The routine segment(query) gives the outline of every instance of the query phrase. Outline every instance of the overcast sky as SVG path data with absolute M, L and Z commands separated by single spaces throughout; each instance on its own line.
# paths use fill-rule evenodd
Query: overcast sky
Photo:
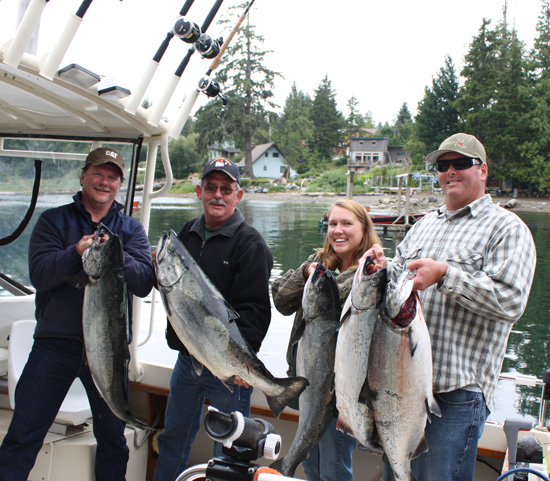
M 450 55 L 459 73 L 472 39 L 478 32 L 484 17 L 492 20 L 492 26 L 502 19 L 504 0 L 416 0 L 369 1 L 345 0 L 256 0 L 250 18 L 257 34 L 264 37 L 263 49 L 274 51 L 265 57 L 265 66 L 285 76 L 276 82 L 275 99 L 282 107 L 294 81 L 299 89 L 312 96 L 326 74 L 331 81 L 339 108 L 347 116 L 347 101 L 354 95 L 358 100 L 361 113 L 371 112 L 375 122 L 392 122 L 405 101 L 413 116 L 426 88 L 444 64 L 445 55 Z M 60 66 L 75 62 L 130 89 L 139 83 L 142 67 L 154 54 L 177 18 L 185 0 L 95 0 L 91 5 L 72 45 Z M 52 0 L 45 7 L 40 27 L 38 55 L 48 52 L 69 15 L 77 12 L 82 0 Z M 516 27 L 520 39 L 530 48 L 536 33 L 536 26 L 541 7 L 541 0 L 508 0 L 508 23 Z M 154 102 L 168 80 L 172 76 L 189 47 L 181 41 L 173 39 L 145 96 Z M 179 83 L 174 98 L 179 100 L 196 87 L 198 81 L 208 68 L 210 61 L 202 60 L 195 54 Z M 18 0 L 0 0 L 0 43 L 4 43 L 12 37 L 15 28 Z M 186 18 L 201 24 L 215 0 L 196 0 Z M 216 19 L 224 16 L 229 6 L 241 4 L 241 0 L 225 0 Z M 222 28 L 213 22 L 208 33 L 219 37 Z

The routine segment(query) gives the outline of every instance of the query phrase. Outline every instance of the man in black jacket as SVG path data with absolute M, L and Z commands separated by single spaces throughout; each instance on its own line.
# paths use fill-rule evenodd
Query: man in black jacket
M 238 167 L 232 161 L 222 158 L 218 158 L 205 163 L 200 184 L 196 188 L 196 195 L 203 202 L 204 214 L 187 222 L 179 233 L 179 237 L 193 257 L 223 296 L 239 315 L 237 322 L 240 332 L 255 352 L 259 351 L 272 317 L 269 296 L 269 278 L 273 262 L 272 255 L 260 233 L 246 222 L 237 207 L 243 195 Z M 239 378 L 235 380 L 236 385 L 233 393 L 205 367 L 199 377 L 192 366 L 189 354 L 168 322 L 167 339 L 169 347 L 180 351 L 170 380 L 170 391 L 165 416 L 165 431 L 158 436 L 159 458 L 154 477 L 156 481 L 173 481 L 187 466 L 192 444 L 200 427 L 202 412 L 206 395 L 213 406 L 224 412 L 240 411 L 245 416 L 250 416 L 250 396 L 252 388 Z M 221 445 L 216 445 L 214 450 L 215 456 L 221 453 Z

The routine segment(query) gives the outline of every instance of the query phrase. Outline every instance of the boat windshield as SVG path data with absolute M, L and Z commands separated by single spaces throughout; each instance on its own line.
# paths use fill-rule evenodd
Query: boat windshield
M 126 197 L 130 166 L 133 155 L 134 143 L 99 144 L 88 141 L 81 141 L 58 139 L 39 139 L 23 137 L 0 137 L 0 296 L 29 294 L 33 291 L 28 277 L 28 244 L 32 229 L 39 215 L 46 209 L 71 202 L 73 196 L 80 188 L 80 173 L 88 152 L 99 145 L 116 148 L 126 160 L 127 172 L 117 200 L 123 203 L 127 202 Z

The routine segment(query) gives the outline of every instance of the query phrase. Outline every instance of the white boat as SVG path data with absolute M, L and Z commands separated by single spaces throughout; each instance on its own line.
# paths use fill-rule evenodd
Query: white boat
M 139 107 L 155 70 L 154 62 L 144 66 L 136 66 L 136 76 L 142 80 L 133 92 L 121 85 L 99 90 L 97 82 L 101 76 L 87 70 L 85 65 L 62 65 L 63 55 L 77 31 L 82 18 L 68 13 L 68 21 L 59 33 L 59 39 L 49 54 L 41 57 L 23 52 L 28 40 L 46 5 L 47 0 L 31 0 L 26 16 L 12 39 L 0 48 L 0 160 L 9 158 L 13 162 L 38 159 L 45 163 L 73 162 L 77 166 L 84 161 L 86 151 L 105 143 L 121 149 L 130 165 L 126 195 L 126 211 L 130 214 L 135 202 L 134 198 L 140 153 L 146 150 L 145 176 L 140 208 L 140 220 L 148 230 L 152 199 L 167 193 L 173 181 L 167 144 L 179 135 L 199 90 L 195 89 L 190 93 L 184 105 L 171 116 L 166 115 L 171 105 L 180 101 L 167 95 L 153 110 Z M 67 407 L 64 421 L 74 422 L 76 426 L 55 425 L 45 441 L 29 479 L 59 481 L 69 479 L 92 480 L 95 443 L 91 430 L 92 421 L 84 409 Z M 1 276 L 0 286 L 11 294 L 0 297 L 0 441 L 4 436 L 12 416 L 10 400 L 11 382 L 15 377 L 16 357 L 29 348 L 30 336 L 23 334 L 22 348 L 16 349 L 17 335 L 9 336 L 10 330 L 21 321 L 34 320 L 34 297 L 32 291 Z M 150 336 L 140 339 L 134 334 L 130 371 L 131 387 L 131 408 L 134 414 L 153 423 L 158 415 L 162 415 L 167 398 L 171 367 L 142 358 L 137 343 L 147 346 Z M 479 461 L 476 467 L 476 480 L 495 479 L 502 469 L 507 451 L 506 437 L 502 424 L 488 423 L 479 446 Z M 145 432 L 128 428 L 126 432 L 131 453 L 127 475 L 129 481 L 151 479 L 156 463 L 153 439 L 145 439 Z M 270 421 L 283 439 L 282 456 L 291 444 L 297 425 L 297 413 L 289 408 L 279 419 L 273 418 L 260 391 L 253 394 L 253 415 Z M 158 298 L 152 297 L 143 302 L 136 298 L 133 323 L 134 333 L 158 328 L 164 331 L 165 316 Z M 358 449 L 354 456 L 354 469 L 358 480 L 373 481 L 381 479 L 382 459 Z M 211 441 L 202 432 L 193 448 L 191 463 L 205 463 L 211 456 Z M 154 191 L 153 183 L 158 151 L 168 179 L 163 187 Z M 542 414 L 537 427 L 528 427 L 545 447 L 550 444 L 550 437 Z M 519 383 L 543 384 L 532 376 L 514 379 Z M 116 45 L 105 56 L 117 56 Z M 8 373 L 8 357 L 13 372 Z M 545 405 L 541 402 L 541 414 L 545 413 Z M 270 464 L 261 458 L 257 464 Z M 298 471 L 296 475 L 303 478 L 303 471 Z

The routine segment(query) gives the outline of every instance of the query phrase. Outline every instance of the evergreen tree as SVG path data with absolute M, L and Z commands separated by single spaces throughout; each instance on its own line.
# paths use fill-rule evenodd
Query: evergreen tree
M 335 93 L 332 88 L 330 81 L 326 75 L 315 92 L 311 114 L 311 120 L 313 121 L 315 138 L 313 145 L 316 153 L 320 162 L 332 159 L 335 149 L 337 148 L 342 137 L 340 130 L 344 127 L 345 123 L 342 113 L 337 108 L 337 104 L 335 98 Z
M 360 102 L 353 96 L 347 101 L 347 106 L 349 110 L 349 113 L 346 119 L 346 129 L 345 127 L 346 136 L 348 139 L 352 137 L 362 137 L 363 133 L 361 129 L 365 127 L 366 122 L 364 117 L 359 111 L 357 107 Z
M 410 111 L 406 102 L 404 102 L 397 116 L 396 122 L 394 126 L 394 133 L 391 142 L 393 144 L 402 145 L 406 143 L 411 134 L 412 128 L 412 117 Z
M 468 132 L 475 135 L 482 141 L 492 161 L 489 177 L 498 179 L 502 182 L 506 179 L 521 180 L 525 178 L 525 162 L 522 157 L 523 143 L 529 137 L 528 114 L 531 102 L 529 98 L 523 43 L 518 39 L 515 31 L 507 29 L 506 18 L 493 30 L 488 29 L 490 21 L 484 20 L 478 36 L 474 40 L 466 57 L 466 64 L 462 72 L 465 82 L 457 103 Z
M 220 63 L 223 67 L 218 72 L 215 79 L 229 98 L 228 106 L 222 107 L 218 101 L 211 102 L 198 110 L 196 128 L 200 135 L 199 146 L 202 152 L 212 143 L 230 139 L 243 146 L 245 153 L 245 165 L 244 174 L 253 177 L 251 152 L 258 137 L 263 140 L 268 129 L 269 117 L 268 108 L 276 107 L 272 100 L 273 95 L 274 79 L 281 74 L 268 69 L 264 64 L 264 58 L 269 51 L 262 50 L 258 47 L 265 39 L 255 34 L 255 26 L 247 22 L 240 29 L 233 42 L 228 48 Z M 234 7 L 240 12 L 244 9 L 247 3 Z
M 530 56 L 530 69 L 531 90 L 534 106 L 530 112 L 529 125 L 533 132 L 529 141 L 523 144 L 523 156 L 529 163 L 529 171 L 526 176 L 528 181 L 541 190 L 546 192 L 550 191 L 550 70 L 550 4 L 549 0 L 543 0 L 542 6 L 537 25 L 537 33 Z
M 492 108 L 495 102 L 498 82 L 496 77 L 499 66 L 497 61 L 495 44 L 496 40 L 496 33 L 489 28 L 491 21 L 484 18 L 478 34 L 473 40 L 469 50 L 465 57 L 465 65 L 461 73 L 465 80 L 457 102 L 457 106 L 460 115 L 467 127 L 468 132 L 474 135 L 484 143 L 489 136 L 487 129 L 491 124 Z
M 314 128 L 311 116 L 312 101 L 308 95 L 298 90 L 295 83 L 292 86 L 291 91 L 285 102 L 284 111 L 277 123 L 277 127 L 274 131 L 273 136 L 276 143 L 280 147 L 289 163 L 298 173 L 306 172 L 311 154 L 309 145 L 314 138 Z
M 440 70 L 436 78 L 433 78 L 431 89 L 426 85 L 423 99 L 419 102 L 415 119 L 414 137 L 421 144 L 417 144 L 420 149 L 417 153 L 424 156 L 437 149 L 442 141 L 460 130 L 458 110 L 455 106 L 459 88 L 457 75 L 451 58 L 446 56 L 444 66 Z M 421 143 L 425 146 L 423 149 Z

